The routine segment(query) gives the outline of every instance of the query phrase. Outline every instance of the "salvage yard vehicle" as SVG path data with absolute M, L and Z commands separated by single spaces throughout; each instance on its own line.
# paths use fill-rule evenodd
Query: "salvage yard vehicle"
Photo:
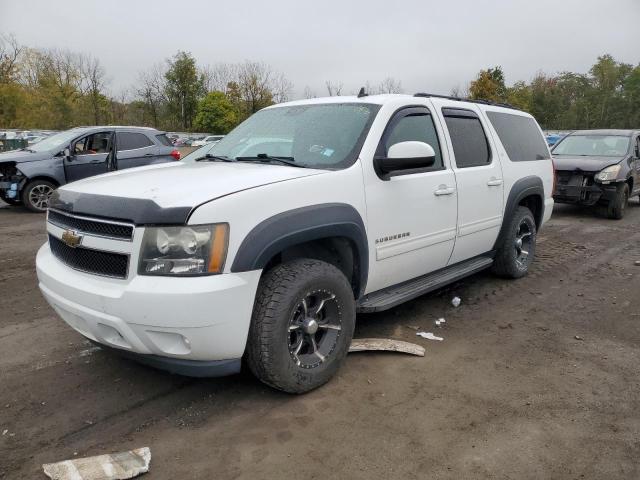
M 427 94 L 336 97 L 292 102 L 265 108 L 245 121 L 212 148 L 185 161 L 109 174 L 69 184 L 53 193 L 47 220 L 48 242 L 40 248 L 36 260 L 40 289 L 60 317 L 89 340 L 146 363 L 180 374 L 199 376 L 227 375 L 240 371 L 242 357 L 259 380 L 285 392 L 302 393 L 324 384 L 335 374 L 347 354 L 358 312 L 380 312 L 489 267 L 506 278 L 524 277 L 534 258 L 538 231 L 552 214 L 553 169 L 550 153 L 538 124 L 531 115 L 509 107 Z
M 53 135 L 25 148 L 0 154 L 0 199 L 11 205 L 23 204 L 29 209 L 36 212 L 46 211 L 51 194 L 58 187 L 77 180 L 115 170 L 179 160 L 180 155 L 163 132 L 150 128 L 140 127 L 106 127 L 80 127 Z
M 640 131 L 628 130 L 585 130 L 573 132 L 557 143 L 552 150 L 556 172 L 557 183 L 554 198 L 555 202 L 579 204 L 587 206 L 600 205 L 610 219 L 623 219 L 629 198 L 640 195 Z

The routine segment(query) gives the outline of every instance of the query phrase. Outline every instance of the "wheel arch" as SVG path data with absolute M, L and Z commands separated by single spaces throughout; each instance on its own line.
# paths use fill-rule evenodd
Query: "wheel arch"
M 494 250 L 498 248 L 507 232 L 509 222 L 518 206 L 524 206 L 528 208 L 532 211 L 536 224 L 536 228 L 540 228 L 544 214 L 545 205 L 544 202 L 544 190 L 543 183 L 540 177 L 536 176 L 527 176 L 516 181 L 511 188 L 505 206 L 502 224 L 498 237 L 494 245 Z
M 360 215 L 352 205 L 339 203 L 330 203 L 303 207 L 286 211 L 266 219 L 254 227 L 243 240 L 234 258 L 231 268 L 232 273 L 261 269 L 265 270 L 284 261 L 306 256 L 331 263 L 343 271 L 352 284 L 355 298 L 361 296 L 366 286 L 368 271 L 368 252 L 366 230 Z

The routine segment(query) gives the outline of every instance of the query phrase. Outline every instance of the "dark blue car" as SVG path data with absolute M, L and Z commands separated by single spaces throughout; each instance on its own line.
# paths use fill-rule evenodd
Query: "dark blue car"
M 11 205 L 23 204 L 32 211 L 39 212 L 46 211 L 50 196 L 57 187 L 80 179 L 116 170 L 179 160 L 181 155 L 164 133 L 151 128 L 133 127 L 96 126 L 76 128 L 56 134 L 26 148 L 0 154 L 0 199 Z

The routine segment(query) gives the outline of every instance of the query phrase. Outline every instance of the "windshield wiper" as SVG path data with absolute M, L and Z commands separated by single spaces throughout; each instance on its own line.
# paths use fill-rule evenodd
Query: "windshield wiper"
M 30 148 L 22 148 L 21 151 L 26 151 L 32 153 L 36 153 L 36 151 Z
M 293 157 L 277 156 L 273 156 L 261 153 L 254 156 L 246 156 L 236 157 L 236 161 L 258 161 L 267 163 L 270 162 L 278 162 L 285 165 L 297 167 L 301 168 L 305 168 L 305 165 L 296 164 Z
M 196 162 L 205 160 L 208 161 L 216 161 L 233 162 L 234 160 L 230 158 L 225 156 L 220 156 L 211 154 L 207 154 L 203 156 L 195 159 Z

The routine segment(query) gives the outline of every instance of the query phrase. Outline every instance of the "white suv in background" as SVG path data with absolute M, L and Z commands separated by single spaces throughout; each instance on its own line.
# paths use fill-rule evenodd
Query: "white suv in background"
M 511 108 L 426 94 L 321 98 L 275 105 L 254 114 L 205 154 L 187 161 L 116 172 L 72 183 L 55 191 L 47 218 L 48 241 L 37 254 L 37 270 L 42 293 L 65 322 L 91 340 L 147 363 L 186 375 L 209 376 L 237 373 L 243 357 L 260 380 L 276 388 L 297 394 L 318 387 L 334 375 L 347 354 L 358 313 L 385 310 L 490 266 L 498 274 L 513 279 L 525 275 L 534 258 L 537 233 L 552 213 L 553 164 L 543 134 L 531 115 Z

